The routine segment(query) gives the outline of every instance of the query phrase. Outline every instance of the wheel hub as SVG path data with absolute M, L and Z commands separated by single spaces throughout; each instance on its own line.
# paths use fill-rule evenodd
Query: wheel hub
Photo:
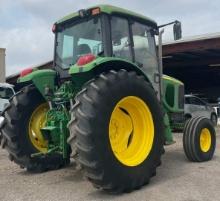
M 206 128 L 202 129 L 200 136 L 200 147 L 203 152 L 208 152 L 211 146 L 211 135 L 210 131 Z
M 133 96 L 127 96 L 118 102 L 115 107 L 112 113 L 109 125 L 109 137 L 112 150 L 116 158 L 122 163 L 128 166 L 137 166 L 145 160 L 149 154 L 152 148 L 154 136 L 154 125 L 152 115 L 148 107 L 144 101 L 137 97 Z
M 46 114 L 49 109 L 49 108 L 47 103 L 43 103 L 36 108 L 32 114 L 29 121 L 29 137 L 31 141 L 35 148 L 41 152 L 46 153 L 47 151 L 47 142 L 43 137 L 41 131 L 41 127 L 42 129 L 45 125 L 46 121 Z

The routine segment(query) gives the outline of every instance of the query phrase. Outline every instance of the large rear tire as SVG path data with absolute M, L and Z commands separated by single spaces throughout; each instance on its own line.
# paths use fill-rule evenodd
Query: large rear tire
M 1 129 L 2 135 L 2 145 L 9 153 L 9 158 L 20 166 L 20 167 L 25 168 L 29 171 L 40 172 L 48 170 L 55 169 L 59 168 L 69 163 L 69 158 L 64 160 L 60 154 L 55 154 L 35 157 L 31 158 L 31 154 L 46 151 L 46 143 L 42 137 L 40 132 L 40 128 L 44 126 L 44 119 L 48 108 L 47 104 L 41 95 L 35 87 L 31 86 L 27 86 L 20 91 L 12 100 L 9 107 L 4 111 L 3 116 L 5 117 L 5 121 Z
M 215 151 L 216 145 L 216 135 L 215 130 L 213 126 L 213 123 L 208 119 L 204 117 L 196 117 L 192 118 L 186 123 L 183 134 L 183 143 L 184 151 L 186 156 L 190 161 L 197 162 L 202 162 L 207 161 L 212 159 Z
M 153 89 L 147 81 L 142 76 L 138 76 L 135 72 L 128 72 L 124 70 L 117 71 L 119 72 L 114 71 L 104 74 L 86 84 L 83 89 L 76 97 L 76 103 L 72 109 L 72 119 L 70 123 L 70 133 L 69 142 L 74 150 L 76 137 L 77 152 L 79 155 L 79 162 L 84 169 L 87 178 L 92 182 L 95 187 L 100 188 L 112 193 L 128 192 L 139 188 L 149 182 L 150 178 L 156 174 L 156 168 L 161 164 L 161 156 L 163 152 L 164 135 L 163 118 L 161 107 Z

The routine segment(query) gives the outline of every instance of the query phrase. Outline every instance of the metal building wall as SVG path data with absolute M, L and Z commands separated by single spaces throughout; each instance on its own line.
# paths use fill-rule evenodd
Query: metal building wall
M 220 31 L 219 33 L 209 34 L 198 36 L 190 37 L 173 42 L 167 43 L 163 45 L 163 57 L 164 73 L 180 80 L 185 84 L 185 92 L 189 94 L 194 94 L 203 98 L 207 101 L 211 103 L 217 103 L 217 101 L 220 96 Z
M 0 82 L 5 82 L 6 78 L 4 77 L 6 77 L 5 72 L 5 49 L 4 48 L 0 48 Z

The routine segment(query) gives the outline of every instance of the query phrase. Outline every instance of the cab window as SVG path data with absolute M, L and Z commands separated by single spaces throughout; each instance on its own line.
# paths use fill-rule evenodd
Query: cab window
M 111 32 L 112 42 L 113 56 L 130 60 L 132 60 L 130 43 L 129 34 L 129 25 L 128 20 L 125 19 L 120 17 L 113 16 L 111 19 Z
M 155 45 L 155 41 L 154 36 L 151 31 L 151 28 L 144 24 L 142 24 L 138 22 L 134 22 L 133 24 L 132 22 L 132 31 L 134 47 L 134 54 L 135 62 L 149 77 L 149 78 L 153 84 L 154 82 L 154 77 L 157 72 L 158 74 L 158 64 Z

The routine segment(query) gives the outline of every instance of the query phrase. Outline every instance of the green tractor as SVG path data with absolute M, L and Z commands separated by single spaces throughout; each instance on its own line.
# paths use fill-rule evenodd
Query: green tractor
M 96 187 L 113 193 L 128 192 L 137 189 L 149 182 L 150 178 L 156 174 L 156 169 L 161 163 L 161 156 L 164 152 L 164 145 L 174 144 L 172 133 L 172 129 L 183 127 L 184 95 L 184 86 L 182 82 L 168 76 L 163 75 L 162 68 L 162 32 L 154 21 L 142 15 L 123 9 L 112 6 L 100 5 L 68 15 L 55 23 L 52 30 L 55 34 L 54 69 L 40 70 L 27 69 L 21 72 L 18 83 L 22 88 L 12 99 L 0 118 L 1 134 L 1 144 L 9 153 L 9 158 L 16 163 L 29 171 L 39 172 L 59 168 L 69 164 L 71 156 L 79 166 L 81 166 L 88 180 Z M 188 160 L 200 162 L 209 160 L 213 157 L 216 142 L 215 131 L 210 120 L 199 116 L 188 121 L 184 127 L 183 142 L 185 152 Z M 179 22 L 174 22 L 174 35 L 177 40 L 181 34 Z M 159 37 L 158 52 L 155 42 L 155 36 Z

